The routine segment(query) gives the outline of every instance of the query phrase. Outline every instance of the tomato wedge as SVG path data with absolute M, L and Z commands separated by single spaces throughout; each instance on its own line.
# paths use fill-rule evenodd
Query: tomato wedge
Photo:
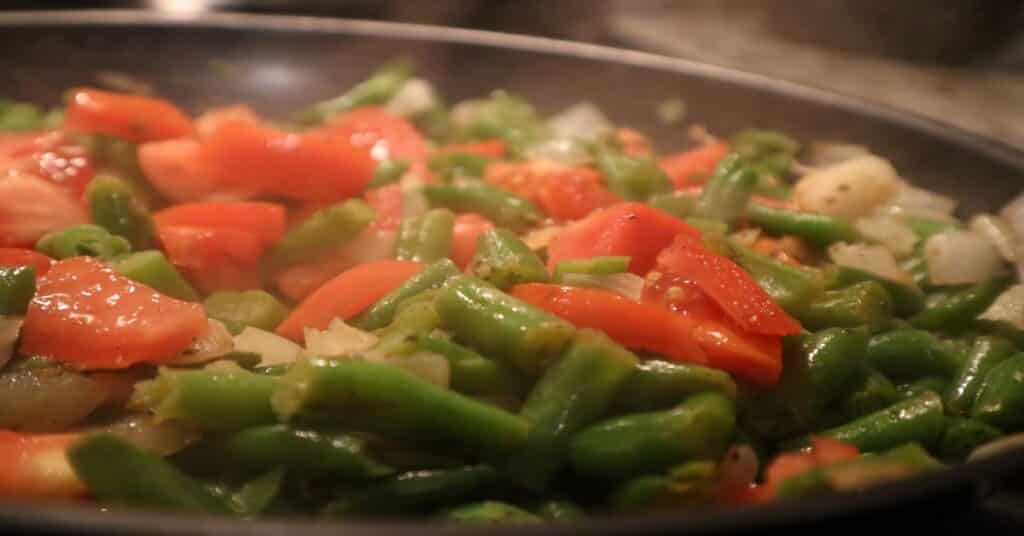
M 767 500 L 773 498 L 779 487 L 785 480 L 806 472 L 820 466 L 833 464 L 853 458 L 860 454 L 858 448 L 835 439 L 818 436 L 811 436 L 811 448 L 802 451 L 779 454 L 764 470 L 764 481 L 761 485 L 754 487 L 758 490 L 757 497 L 761 500 Z
M 375 219 L 370 227 L 386 230 L 396 230 L 401 225 L 403 206 L 403 193 L 400 184 L 392 184 L 366 191 L 364 197 L 367 203 L 375 212 Z
M 384 260 L 359 265 L 344 272 L 329 281 L 305 299 L 276 330 L 279 335 L 300 342 L 304 340 L 304 328 L 326 329 L 331 320 L 338 318 L 348 321 L 424 268 L 421 263 L 408 261 Z
M 271 245 L 279 241 L 284 234 L 286 214 L 284 207 L 278 204 L 265 202 L 201 202 L 175 205 L 157 212 L 153 216 L 157 225 L 166 226 L 189 226 L 210 229 L 230 229 L 247 232 L 256 235 L 266 245 Z
M 36 241 L 48 232 L 89 221 L 89 215 L 82 203 L 66 189 L 38 177 L 18 174 L 0 178 L 0 246 L 33 247 Z
M 623 202 L 595 212 L 583 219 L 571 224 L 556 236 L 548 246 L 548 265 L 551 270 L 560 261 L 570 259 L 583 259 L 599 256 L 627 256 L 631 258 L 629 271 L 643 276 L 654 265 L 659 253 L 673 241 L 678 234 L 699 239 L 700 232 L 676 218 L 642 203 Z
M 95 174 L 95 164 L 87 149 L 62 131 L 49 131 L 0 135 L 0 172 L 20 172 L 40 177 L 67 189 L 77 200 Z
M 99 261 L 86 257 L 75 257 L 57 262 L 39 282 L 35 297 L 30 303 L 22 328 L 20 350 L 24 354 L 48 357 L 80 369 L 121 369 L 136 363 L 161 363 L 176 356 L 207 328 L 206 316 L 201 306 L 167 297 L 146 286 L 127 279 Z
M 330 118 L 322 130 L 338 136 L 350 142 L 352 146 L 363 150 L 375 160 L 379 161 L 394 158 L 415 161 L 421 161 L 427 159 L 428 153 L 426 140 L 408 120 L 381 107 L 371 106 L 356 109 L 350 112 Z
M 675 154 L 663 157 L 659 162 L 661 168 L 669 177 L 677 190 L 705 182 L 711 175 L 720 160 L 727 154 L 729 147 L 726 142 L 715 142 Z
M 486 140 L 444 145 L 438 148 L 437 153 L 467 153 L 496 158 L 504 156 L 506 149 L 506 143 L 501 139 Z
M 52 434 L 24 434 L 6 430 L 0 430 L 0 497 L 18 499 L 47 499 L 80 497 L 86 494 L 85 486 L 80 482 L 66 457 L 66 451 L 80 436 L 74 433 Z
M 105 91 L 89 88 L 77 88 L 70 91 L 66 102 L 64 128 L 70 132 L 104 134 L 135 142 L 143 142 L 185 137 L 193 133 L 192 121 L 179 109 L 167 101 L 160 99 Z
M 682 235 L 674 240 L 671 245 L 657 256 L 657 270 L 681 275 L 691 281 L 720 306 L 725 313 L 743 329 L 753 333 L 768 335 L 791 335 L 801 332 L 801 325 L 780 307 L 758 284 L 748 273 L 731 260 L 707 250 L 699 241 L 690 236 Z
M 621 200 L 605 187 L 598 172 L 586 167 L 567 167 L 562 170 L 552 174 L 540 187 L 535 197 L 539 208 L 552 218 L 559 221 L 575 220 L 585 217 L 594 211 L 617 203 Z
M 450 254 L 451 258 L 460 269 L 468 267 L 475 253 L 476 242 L 480 235 L 495 228 L 494 224 L 488 219 L 477 213 L 463 213 L 456 216 L 453 232 L 453 237 Z
M 46 274 L 52 266 L 54 262 L 51 258 L 47 256 L 30 249 L 22 248 L 6 248 L 0 247 L 0 266 L 12 267 L 23 266 L 30 266 L 34 268 L 36 279 Z
M 208 293 L 220 290 L 242 290 L 260 287 L 259 261 L 265 249 L 265 242 L 257 234 L 230 228 L 210 228 L 176 225 L 157 225 L 157 232 L 168 258 L 187 278 L 204 292 Z

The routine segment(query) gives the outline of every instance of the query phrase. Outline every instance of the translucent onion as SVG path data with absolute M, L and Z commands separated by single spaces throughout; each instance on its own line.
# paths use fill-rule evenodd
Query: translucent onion
M 102 385 L 79 373 L 55 366 L 9 372 L 0 376 L 0 429 L 39 433 L 63 431 L 85 418 L 104 402 L 106 392 Z
M 912 253 L 919 238 L 910 228 L 895 218 L 887 216 L 876 216 L 869 218 L 860 218 L 855 224 L 855 228 L 863 236 L 886 247 L 897 257 L 906 257 Z
M 815 142 L 810 145 L 808 152 L 808 158 L 805 164 L 817 168 L 826 167 L 844 162 L 859 157 L 871 154 L 868 148 L 861 145 L 830 142 Z
M 295 362 L 303 351 L 302 347 L 292 341 L 267 331 L 252 327 L 246 327 L 242 332 L 234 337 L 234 347 L 236 352 L 255 353 L 261 356 L 260 366 L 270 366 L 282 364 L 289 364 Z
M 547 123 L 551 130 L 554 138 L 566 139 L 595 140 L 612 132 L 614 127 L 607 117 L 593 104 L 589 102 L 582 102 L 573 105 L 548 119 Z
M 936 285 L 956 285 L 977 283 L 988 279 L 995 275 L 1003 266 L 1003 261 L 996 247 L 985 238 L 971 231 L 950 229 L 929 237 L 924 246 L 924 256 L 928 271 L 929 281 Z
M 0 368 L 6 365 L 9 360 L 13 357 L 15 345 L 18 339 L 23 321 L 22 317 L 0 315 Z
M 92 432 L 107 432 L 115 434 L 141 447 L 165 456 L 173 454 L 201 438 L 201 434 L 194 428 L 180 421 L 170 420 L 157 423 L 155 419 L 149 415 L 136 414 L 128 416 L 108 425 L 91 429 Z
M 205 363 L 231 353 L 234 349 L 234 343 L 230 333 L 221 321 L 208 319 L 208 329 L 178 356 L 167 363 L 173 365 L 187 365 Z
M 569 273 L 562 277 L 563 283 L 573 286 L 597 288 L 610 291 L 637 302 L 641 301 L 645 280 L 641 277 L 632 273 L 622 273 L 598 275 Z
M 802 210 L 851 219 L 866 216 L 895 195 L 900 186 L 900 181 L 896 171 L 888 161 L 875 156 L 868 155 L 854 158 L 807 174 L 796 183 L 794 190 L 794 199 Z
M 552 226 L 543 227 L 529 232 L 523 237 L 523 241 L 531 250 L 538 251 L 546 248 L 551 242 L 564 228 L 564 226 L 550 225 Z
M 436 92 L 429 82 L 421 78 L 412 78 L 405 82 L 392 98 L 388 101 L 385 107 L 392 113 L 405 117 L 410 117 L 429 110 L 436 106 L 438 100 Z
M 1011 325 L 1019 330 L 1024 330 L 1024 284 L 1017 284 L 1012 286 L 1003 292 L 984 313 L 979 316 L 980 319 Z
M 1016 248 L 1015 241 L 1012 230 L 1000 219 L 988 214 L 979 214 L 972 218 L 969 224 L 969 229 L 989 240 L 995 247 L 1004 260 L 1012 262 L 1016 260 Z
M 341 319 L 336 318 L 330 322 L 326 330 L 322 330 L 306 327 L 304 331 L 307 354 L 323 357 L 349 356 L 371 349 L 379 339 L 371 333 L 350 326 Z
M 913 217 L 951 223 L 958 223 L 957 219 L 953 216 L 957 203 L 954 199 L 931 191 L 915 187 L 901 179 L 897 193 L 886 203 L 877 209 L 876 214 L 900 217 Z
M 592 158 L 585 145 L 574 139 L 558 138 L 552 138 L 529 146 L 526 150 L 526 156 L 528 160 L 534 160 L 549 161 L 567 165 L 582 165 L 591 162 Z
M 899 266 L 892 252 L 883 246 L 877 245 L 870 245 L 861 243 L 851 244 L 840 242 L 829 247 L 828 253 L 833 262 L 839 265 L 863 270 L 884 278 L 909 285 L 915 286 L 912 275 Z
M 450 382 L 450 370 L 449 361 L 443 356 L 430 352 L 417 352 L 406 355 L 398 355 L 384 354 L 371 351 L 363 354 L 363 358 L 369 361 L 389 364 L 403 369 L 415 375 L 440 387 L 449 388 Z

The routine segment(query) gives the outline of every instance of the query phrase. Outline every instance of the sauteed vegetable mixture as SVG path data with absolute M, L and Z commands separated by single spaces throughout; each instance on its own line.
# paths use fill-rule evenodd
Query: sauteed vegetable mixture
M 685 509 L 710 504 L 745 505 L 863 488 L 929 471 L 1014 443 L 1024 421 L 1024 291 L 1017 277 L 1024 226 L 1024 197 L 999 212 L 957 219 L 954 200 L 913 185 L 883 157 L 859 146 L 819 142 L 806 147 L 779 131 L 749 129 L 718 138 L 700 128 L 665 143 L 685 149 L 659 154 L 641 132 L 616 126 L 594 106 L 583 102 L 545 119 L 522 97 L 499 91 L 449 106 L 401 60 L 347 91 L 284 120 L 263 119 L 245 105 L 209 110 L 193 118 L 162 98 L 75 87 L 54 112 L 11 101 L 0 103 L 0 485 L 0 496 L 17 499 L 57 499 L 238 516 L 419 517 L 469 523 L 570 520 L 598 513 Z

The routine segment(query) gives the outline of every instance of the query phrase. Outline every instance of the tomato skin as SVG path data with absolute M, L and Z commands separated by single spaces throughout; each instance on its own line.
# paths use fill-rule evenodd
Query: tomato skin
M 487 140 L 444 145 L 438 148 L 437 153 L 467 153 L 496 158 L 504 157 L 506 150 L 506 145 L 503 139 L 493 139 Z
M 475 253 L 476 243 L 480 235 L 495 228 L 494 224 L 488 219 L 477 213 L 463 213 L 456 216 L 455 221 L 450 257 L 459 268 L 465 270 L 469 265 Z
M 77 498 L 86 495 L 86 490 L 75 474 L 66 457 L 66 451 L 81 435 L 74 433 L 50 434 L 24 434 L 6 430 L 0 430 L 0 497 L 20 500 L 33 499 Z
M 599 256 L 631 256 L 629 271 L 639 275 L 645 275 L 654 265 L 659 253 L 672 242 L 677 235 L 699 238 L 700 232 L 669 215 L 642 203 L 623 202 L 595 212 L 583 219 L 572 223 L 556 236 L 548 247 L 548 266 L 551 270 L 560 261 L 570 259 L 583 259 Z
M 194 133 L 192 121 L 179 109 L 166 100 L 87 88 L 75 88 L 70 91 L 66 102 L 64 128 L 70 132 L 108 135 L 138 143 L 184 137 Z
M 17 174 L 4 177 L 0 175 L 0 247 L 18 247 L 31 248 L 45 234 L 68 226 L 89 222 L 89 215 L 83 204 L 66 189 L 40 178 L 31 175 Z
M 603 185 L 600 173 L 593 169 L 583 166 L 569 166 L 547 161 L 509 162 L 498 161 L 490 163 L 485 170 L 485 180 L 492 185 L 525 198 L 536 204 L 542 211 L 555 220 L 564 221 L 583 218 L 595 210 L 621 201 Z
M 381 107 L 369 106 L 356 109 L 344 114 L 332 117 L 321 130 L 348 140 L 352 146 L 364 151 L 376 161 L 380 161 L 394 158 L 412 161 L 423 161 L 429 156 L 426 140 L 409 121 Z
M 57 262 L 38 283 L 37 291 L 26 313 L 21 335 L 20 352 L 48 357 L 82 370 L 126 368 L 136 363 L 162 363 L 176 356 L 207 328 L 206 316 L 201 306 L 167 297 L 146 286 L 127 279 L 99 261 L 86 257 L 75 257 Z
M 37 279 L 47 273 L 53 265 L 54 260 L 47 256 L 30 249 L 24 248 L 6 248 L 0 247 L 0 266 L 10 267 L 25 266 L 30 266 L 34 268 Z
M 211 229 L 231 229 L 251 233 L 260 238 L 264 245 L 269 246 L 279 241 L 285 233 L 285 225 L 286 215 L 284 207 L 278 204 L 265 202 L 201 202 L 175 205 L 157 212 L 153 216 L 155 223 L 159 226 L 187 226 Z
M 672 181 L 677 191 L 695 185 L 700 184 L 709 178 L 720 160 L 727 154 L 729 147 L 726 142 L 716 142 L 664 157 L 659 161 L 659 165 Z
M 157 225 L 157 232 L 169 260 L 182 272 L 185 277 L 206 294 L 220 290 L 243 290 L 259 288 L 262 283 L 259 270 L 259 261 L 265 249 L 265 242 L 256 234 L 236 229 L 177 225 Z
M 66 189 L 77 199 L 81 197 L 84 190 L 95 174 L 95 164 L 86 147 L 71 138 L 61 131 L 49 131 L 12 134 L 0 134 L 0 173 L 12 174 L 23 173 L 40 177 Z

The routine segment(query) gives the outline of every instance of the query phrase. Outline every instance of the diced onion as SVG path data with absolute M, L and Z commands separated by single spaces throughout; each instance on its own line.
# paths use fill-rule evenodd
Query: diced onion
M 562 138 L 554 138 L 539 142 L 528 147 L 525 152 L 528 160 L 535 161 L 548 161 L 568 165 L 581 165 L 589 163 L 592 159 L 584 145 L 577 140 Z
M 214 360 L 232 352 L 234 348 L 234 341 L 224 324 L 214 319 L 208 319 L 208 329 L 178 356 L 167 363 L 174 365 L 188 365 L 202 363 Z
M 911 229 L 897 219 L 886 216 L 874 216 L 876 217 L 858 219 L 854 227 L 863 236 L 886 247 L 897 257 L 905 257 L 912 253 L 919 238 Z
M 281 364 L 289 364 L 295 362 L 302 352 L 302 347 L 292 341 L 267 331 L 249 326 L 245 328 L 242 332 L 234 337 L 234 343 L 235 351 L 246 353 L 255 353 L 261 356 L 260 366 L 271 366 Z
M 381 229 L 366 229 L 355 237 L 342 248 L 343 257 L 350 262 L 351 266 L 385 259 L 392 258 L 398 231 Z
M 976 283 L 989 279 L 1001 269 L 1003 261 L 995 246 L 983 237 L 971 231 L 952 229 L 931 236 L 924 244 L 924 256 L 928 271 L 929 281 L 936 285 L 955 285 Z
M 564 228 L 563 226 L 552 225 L 544 227 L 528 232 L 523 238 L 523 242 L 532 250 L 536 251 L 546 248 L 551 242 Z
M 392 113 L 405 117 L 411 117 L 431 109 L 438 103 L 437 95 L 432 85 L 427 81 L 421 78 L 412 78 L 404 83 L 392 98 L 387 102 L 386 107 Z
M 975 461 L 990 458 L 1007 452 L 1018 451 L 1024 447 L 1024 432 L 1008 435 L 977 447 L 968 455 L 967 461 Z
M 163 456 L 171 455 L 201 438 L 201 434 L 194 428 L 179 420 L 169 420 L 158 423 L 151 415 L 130 415 L 120 420 L 105 426 L 92 429 L 93 432 L 106 432 L 115 434 L 133 443 L 138 446 L 155 452 Z
M 0 375 L 0 422 L 0 428 L 26 432 L 54 432 L 63 431 L 85 418 L 106 399 L 103 386 L 84 375 L 57 366 L 11 372 Z
M 837 164 L 859 157 L 871 154 L 867 147 L 861 145 L 830 142 L 813 142 L 809 148 L 809 155 L 806 164 L 814 168 L 819 168 L 831 166 Z
M 754 246 L 761 234 L 761 229 L 754 227 L 735 232 L 730 236 L 731 240 L 742 246 L 750 248 Z
M 853 219 L 867 215 L 895 195 L 899 187 L 899 178 L 896 171 L 888 161 L 878 157 L 868 155 L 854 158 L 838 164 L 812 172 L 802 177 L 797 183 L 794 190 L 794 198 L 801 209 L 828 215 Z
M 326 330 L 322 330 L 306 327 L 304 331 L 307 353 L 322 357 L 329 357 L 350 356 L 370 349 L 377 343 L 378 339 L 375 335 L 358 329 L 349 325 L 339 318 L 335 318 L 329 324 Z
M 914 285 L 913 276 L 900 267 L 891 251 L 881 245 L 870 245 L 861 243 L 851 244 L 840 242 L 829 247 L 828 253 L 833 262 L 839 265 L 863 270 L 884 278 L 909 285 Z
M 1001 294 L 986 311 L 979 316 L 980 319 L 1007 324 L 1024 331 L 1024 284 L 1017 284 L 1012 286 Z
M 573 286 L 597 288 L 610 291 L 635 301 L 641 301 L 644 284 L 644 278 L 632 273 L 624 273 L 597 275 L 569 273 L 562 277 L 563 283 Z
M 402 206 L 402 220 L 405 221 L 415 218 L 426 212 L 429 208 L 429 203 L 426 197 L 418 187 L 411 187 L 403 183 L 402 187 L 403 191 Z
M 15 316 L 0 316 L 0 368 L 6 365 L 9 360 L 13 357 L 15 344 L 17 342 L 21 327 L 23 323 L 23 318 Z
M 566 139 L 595 140 L 612 132 L 615 128 L 608 119 L 594 104 L 587 102 L 582 102 L 573 105 L 548 119 L 547 123 L 551 130 L 554 138 Z
M 1000 216 L 1013 234 L 1017 242 L 1024 241 L 1024 194 L 1023 193 L 1004 206 L 1000 212 Z
M 989 240 L 995 247 L 1004 260 L 1012 262 L 1016 260 L 1016 250 L 1015 241 L 1011 229 L 1000 219 L 988 214 L 979 214 L 972 218 L 969 224 L 969 228 L 973 231 Z
M 959 222 L 953 214 L 956 207 L 956 200 L 924 189 L 915 187 L 901 179 L 898 191 L 891 199 L 876 210 L 876 215 L 885 215 L 895 217 L 911 217 L 942 222 L 953 223 Z
M 367 360 L 393 365 L 401 368 L 440 387 L 448 388 L 450 384 L 450 369 L 449 362 L 444 356 L 430 352 L 417 352 L 407 355 L 379 355 L 371 352 L 365 355 Z

